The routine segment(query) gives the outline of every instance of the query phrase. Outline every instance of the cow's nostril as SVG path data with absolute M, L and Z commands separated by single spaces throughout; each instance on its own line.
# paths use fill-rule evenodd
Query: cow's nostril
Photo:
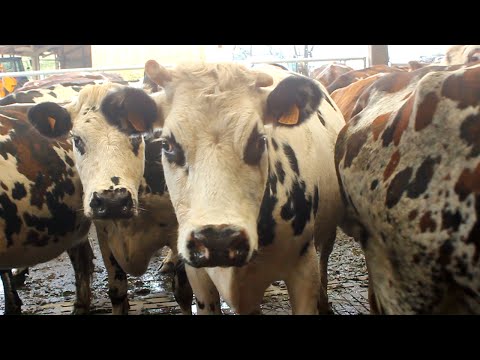
M 234 259 L 239 256 L 240 256 L 241 252 L 241 251 L 237 249 L 235 250 L 229 250 L 229 258 L 233 260 Z
M 127 213 L 132 210 L 133 205 L 133 201 L 129 192 L 128 194 L 124 196 L 127 196 L 121 200 L 121 210 L 123 213 Z
M 131 218 L 134 214 L 134 210 L 133 212 L 134 205 L 131 193 L 123 187 L 115 190 L 106 190 L 101 193 L 94 192 L 90 204 L 94 218 L 110 219 L 121 218 Z
M 234 225 L 207 225 L 191 232 L 189 239 L 187 243 L 187 248 L 190 254 L 189 261 L 190 265 L 197 267 L 236 266 L 242 266 L 247 262 L 250 248 L 248 237 L 244 229 Z
M 90 207 L 97 210 L 104 209 L 104 203 L 103 199 L 99 196 L 97 192 L 94 192 L 90 203 Z
M 201 245 L 199 245 L 199 246 L 193 249 L 191 253 L 192 258 L 196 259 L 194 260 L 196 261 L 200 261 L 206 259 L 208 259 L 209 255 L 209 251 L 208 250 L 205 246 Z

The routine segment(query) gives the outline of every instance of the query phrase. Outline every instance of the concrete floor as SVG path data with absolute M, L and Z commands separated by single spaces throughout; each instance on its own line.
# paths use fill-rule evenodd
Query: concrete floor
M 369 313 L 368 297 L 367 293 L 368 285 L 368 278 L 364 258 L 359 245 L 339 230 L 334 248 L 330 258 L 328 270 L 329 275 L 328 294 L 334 313 L 340 315 L 356 315 Z M 67 255 L 63 254 L 56 259 L 47 263 L 40 264 L 32 268 L 23 288 L 19 289 L 19 294 L 24 304 L 22 308 L 24 314 L 71 314 L 75 293 L 73 270 Z M 153 259 L 146 273 L 139 278 L 129 277 L 129 293 L 130 308 L 129 313 L 133 315 L 148 314 L 181 314 L 180 309 L 174 299 L 171 290 L 168 276 L 160 275 L 157 270 L 161 263 L 161 256 Z M 95 254 L 95 269 L 92 285 L 93 298 L 92 307 L 92 314 L 111 314 L 111 306 L 107 293 L 107 279 L 98 247 L 95 240 L 91 240 Z M 285 315 L 291 313 L 288 294 L 284 283 L 280 281 L 273 284 L 266 290 L 261 312 L 266 315 Z M 3 314 L 4 307 L 3 290 L 0 288 L 0 314 Z M 224 314 L 233 314 L 227 304 L 222 301 L 222 310 Z M 192 303 L 192 312 L 196 315 L 196 306 Z

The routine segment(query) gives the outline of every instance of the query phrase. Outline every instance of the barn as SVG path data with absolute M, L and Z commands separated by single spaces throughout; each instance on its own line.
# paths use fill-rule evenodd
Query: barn
M 0 206 L 0 314 L 144 314 L 254 314 L 277 315 L 300 314 L 478 314 L 480 310 L 478 190 L 476 177 L 480 163 L 476 134 L 480 101 L 476 96 L 480 66 L 480 45 L 444 45 L 445 53 L 431 52 L 405 61 L 388 45 L 370 45 L 347 57 L 326 56 L 317 45 L 295 46 L 292 53 L 268 46 L 207 45 L 203 46 L 130 47 L 129 57 L 114 62 L 125 49 L 92 45 L 0 45 L 2 58 L 19 58 L 32 68 L 12 68 L 0 75 L 3 79 L 25 75 L 30 79 L 0 99 Z M 182 65 L 193 60 L 202 65 Z M 197 118 L 185 122 L 191 112 Z

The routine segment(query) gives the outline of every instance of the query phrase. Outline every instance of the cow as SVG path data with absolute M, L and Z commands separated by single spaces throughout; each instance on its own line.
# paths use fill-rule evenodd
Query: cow
M 132 85 L 124 80 L 120 75 L 113 73 L 94 73 L 74 72 L 64 74 L 52 75 L 44 79 L 27 82 L 24 86 L 16 90 L 11 94 L 4 98 L 0 99 L 0 105 L 6 105 L 18 103 L 40 103 L 45 102 L 68 103 L 77 97 L 80 90 L 87 85 L 94 84 L 101 84 L 109 82 L 126 85 Z M 160 273 L 169 273 L 173 272 L 174 266 L 174 255 L 169 251 L 160 268 Z M 14 269 L 14 284 L 21 285 L 25 279 L 25 275 L 28 274 L 28 269 Z M 150 90 L 146 82 L 139 87 L 146 91 Z M 160 91 L 157 87 L 154 91 Z
M 342 113 L 346 122 L 348 122 L 351 117 L 352 112 L 357 101 L 362 92 L 380 77 L 391 72 L 412 71 L 431 65 L 414 61 L 410 61 L 408 67 L 402 67 L 394 66 L 390 68 L 381 66 L 374 68 L 381 71 L 365 78 L 361 72 L 355 71 L 356 75 L 352 77 L 353 72 L 347 76 L 353 78 L 357 78 L 353 82 L 346 86 L 334 90 L 332 86 L 331 98 L 335 101 Z M 369 74 L 375 72 L 370 68 L 366 70 L 365 74 Z
M 51 75 L 42 80 L 33 80 L 26 83 L 21 87 L 15 90 L 15 92 L 23 92 L 31 90 L 48 89 L 58 85 L 62 85 L 65 87 L 76 87 L 81 88 L 90 84 L 101 84 L 107 82 L 111 82 L 128 85 L 128 82 L 123 79 L 119 74 L 113 73 L 105 73 L 99 72 L 95 73 L 89 72 L 72 72 L 68 73 Z
M 29 121 L 44 136 L 59 140 L 70 136 L 73 146 L 72 162 L 75 166 L 83 188 L 83 201 L 78 206 L 86 217 L 94 221 L 100 248 L 108 274 L 109 292 L 114 314 L 127 314 L 129 306 L 127 295 L 127 274 L 139 276 L 145 273 L 152 257 L 157 251 L 167 245 L 176 252 L 177 220 L 165 184 L 161 159 L 161 129 L 152 128 L 158 112 L 154 101 L 143 90 L 112 83 L 98 85 L 88 85 L 80 92 L 77 100 L 66 105 L 49 102 L 34 105 L 29 112 Z M 184 314 L 191 313 L 192 293 L 181 263 L 177 263 L 174 294 Z
M 88 311 L 90 304 L 90 278 L 93 273 L 93 252 L 86 237 L 91 223 L 79 211 L 82 200 L 82 190 L 80 180 L 74 168 L 71 146 L 66 142 L 58 142 L 52 143 L 37 134 L 27 120 L 28 112 L 31 105 L 12 105 L 0 107 L 0 267 L 6 293 L 6 314 L 20 313 L 21 302 L 16 292 L 12 292 L 11 268 L 29 266 L 50 260 L 67 251 L 75 269 L 77 298 L 74 304 L 73 314 L 83 314 Z
M 431 64 L 429 63 L 413 60 L 412 60 L 408 62 L 408 71 L 412 71 L 417 70 L 426 66 L 428 66 Z
M 407 68 L 394 67 L 385 65 L 376 65 L 363 69 L 357 70 L 353 70 L 344 74 L 340 76 L 327 87 L 328 94 L 332 94 L 336 90 L 347 86 L 353 83 L 358 80 L 366 78 L 376 74 L 383 73 L 402 72 L 406 72 Z
M 111 81 L 118 83 L 126 83 L 121 77 L 115 74 L 89 73 L 82 73 L 77 72 L 50 76 L 42 80 L 36 80 L 28 82 L 4 98 L 0 99 L 0 106 L 23 103 L 39 103 L 49 101 L 63 103 L 71 101 L 74 97 L 78 96 L 78 92 L 85 86 L 89 84 L 97 84 Z M 5 299 L 10 302 L 6 305 L 7 313 L 16 313 L 20 312 L 22 303 L 15 288 L 23 285 L 25 279 L 29 272 L 29 268 L 18 268 L 20 269 L 5 270 L 4 275 L 2 272 L 2 280 L 4 284 Z
M 329 85 L 339 77 L 344 74 L 354 70 L 354 69 L 348 66 L 342 64 L 332 63 L 327 64 L 323 65 L 318 68 L 314 69 L 310 75 L 310 77 L 322 83 L 325 87 Z
M 0 106 L 8 105 L 18 103 L 32 103 L 51 102 L 64 103 L 72 101 L 78 94 L 81 89 L 87 85 L 92 84 L 100 84 L 110 82 L 127 85 L 128 83 L 120 76 L 116 74 L 88 73 L 76 73 L 71 73 L 55 75 L 50 76 L 42 80 L 37 80 L 28 82 L 22 87 L 17 89 L 12 93 L 0 100 Z
M 386 73 L 380 73 L 378 74 L 372 75 L 366 78 L 358 80 L 349 85 L 345 87 L 340 88 L 336 90 L 331 93 L 331 97 L 336 104 L 339 108 L 343 115 L 346 123 L 350 120 L 352 112 L 357 101 L 364 89 L 368 87 L 379 78 Z
M 480 314 L 480 187 L 480 136 L 480 63 L 469 66 L 428 66 L 412 72 L 385 74 L 361 93 L 350 120 L 338 135 L 335 152 L 335 162 L 343 200 L 346 206 L 345 216 L 341 226 L 346 233 L 359 241 L 364 253 L 369 274 L 369 297 L 372 314 Z
M 445 65 L 466 64 L 470 64 L 475 62 L 480 61 L 480 45 L 451 45 L 446 51 L 444 61 L 443 61 Z
M 320 83 L 307 77 L 267 65 L 262 68 L 250 69 L 235 63 L 203 63 L 181 64 L 170 71 L 150 59 L 145 66 L 146 74 L 165 90 L 154 98 L 161 116 L 163 156 L 162 160 L 166 182 L 179 224 L 177 243 L 179 253 L 186 263 L 187 274 L 195 296 L 199 314 L 220 314 L 220 295 L 237 314 L 259 313 L 264 291 L 273 281 L 284 280 L 288 289 L 293 314 L 315 314 L 328 312 L 327 281 L 327 261 L 333 246 L 337 224 L 343 212 L 333 160 L 333 148 L 338 133 L 344 124 L 342 115 Z M 318 259 L 315 244 L 321 254 Z

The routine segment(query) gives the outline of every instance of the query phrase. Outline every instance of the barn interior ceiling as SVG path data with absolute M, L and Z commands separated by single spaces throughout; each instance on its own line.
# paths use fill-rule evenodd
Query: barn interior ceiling
M 11 55 L 26 56 L 30 57 L 40 55 L 46 53 L 50 54 L 65 46 L 63 45 L 0 45 L 0 54 L 5 55 Z
M 91 45 L 0 45 L 0 56 L 23 56 L 32 58 L 32 62 L 33 70 L 40 70 L 39 58 L 54 54 L 62 69 L 80 67 L 91 67 Z

